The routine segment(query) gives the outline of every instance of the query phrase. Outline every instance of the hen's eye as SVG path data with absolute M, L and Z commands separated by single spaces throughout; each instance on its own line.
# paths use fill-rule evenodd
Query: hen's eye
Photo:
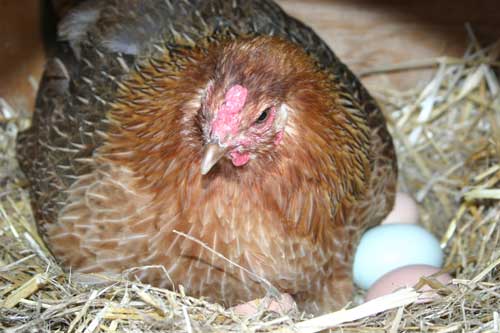
M 264 122 L 267 119 L 270 112 L 270 108 L 266 108 L 260 115 L 256 121 L 255 123 L 259 124 Z

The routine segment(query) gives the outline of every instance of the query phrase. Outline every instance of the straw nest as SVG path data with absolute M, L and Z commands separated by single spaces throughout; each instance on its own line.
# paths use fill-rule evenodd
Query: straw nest
M 412 194 L 420 205 L 422 224 L 440 238 L 446 255 L 445 270 L 455 277 L 450 285 L 444 286 L 432 278 L 422 279 L 416 288 L 428 284 L 441 296 L 428 304 L 414 304 L 417 294 L 413 289 L 405 289 L 389 296 L 360 305 L 355 301 L 342 311 L 312 319 L 296 312 L 285 314 L 261 312 L 252 317 L 238 316 L 223 307 L 183 295 L 182 286 L 176 291 L 157 289 L 134 281 L 116 280 L 104 284 L 82 283 L 85 277 L 64 273 L 47 251 L 36 232 L 26 191 L 22 187 L 22 176 L 17 167 L 14 151 L 15 136 L 19 128 L 26 127 L 27 117 L 19 115 L 1 100 L 0 119 L 0 330 L 8 332 L 144 332 L 156 331 L 189 332 L 203 331 L 314 332 L 331 327 L 332 331 L 389 332 L 500 332 L 500 90 L 498 77 L 500 43 L 481 49 L 473 38 L 471 45 L 463 59 L 442 58 L 378 69 L 370 73 L 407 70 L 423 67 L 435 67 L 434 78 L 422 87 L 405 92 L 378 89 L 371 91 L 379 101 L 389 122 L 397 147 L 401 172 L 400 189 Z

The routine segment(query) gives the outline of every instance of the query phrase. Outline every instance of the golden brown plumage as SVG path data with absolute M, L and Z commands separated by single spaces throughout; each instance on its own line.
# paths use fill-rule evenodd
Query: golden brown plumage
M 69 16 L 60 28 L 71 44 L 61 43 L 60 59 L 50 60 L 40 90 L 32 129 L 20 139 L 19 159 L 31 183 L 33 206 L 39 227 L 54 255 L 67 267 L 84 272 L 120 272 L 133 266 L 164 265 L 168 276 L 160 269 L 145 269 L 136 275 L 146 282 L 165 287 L 182 284 L 190 294 L 233 305 L 265 294 L 263 283 L 174 231 L 180 231 L 200 240 L 234 262 L 263 277 L 281 291 L 292 294 L 302 308 L 317 313 L 341 307 L 348 299 L 352 290 L 351 261 L 361 231 L 379 222 L 392 207 L 396 177 L 395 154 L 381 112 L 359 83 L 310 30 L 285 15 L 270 1 L 242 2 L 236 10 L 223 1 L 171 3 L 167 1 L 143 3 L 129 0 L 113 2 L 92 1 Z M 195 19 L 184 27 L 174 16 L 182 12 Z M 133 33 L 152 30 L 151 42 Z

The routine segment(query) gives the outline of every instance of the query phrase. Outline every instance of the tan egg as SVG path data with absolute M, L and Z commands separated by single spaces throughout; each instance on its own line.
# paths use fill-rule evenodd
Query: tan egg
M 418 283 L 421 277 L 428 277 L 437 273 L 442 269 L 429 265 L 409 265 L 393 270 L 379 278 L 368 291 L 365 297 L 365 302 L 381 296 L 392 293 L 398 289 L 406 287 L 413 287 Z M 420 295 L 417 302 L 420 303 L 431 301 L 437 297 L 436 293 L 429 290 L 432 290 L 427 284 L 419 290 L 422 291 L 429 291 Z M 435 277 L 440 282 L 445 285 L 449 283 L 453 278 L 447 273 L 442 273 Z
M 298 307 L 291 295 L 285 293 L 280 295 L 278 299 L 273 298 L 270 296 L 266 296 L 263 298 L 256 299 L 246 303 L 240 304 L 231 308 L 235 314 L 243 316 L 252 316 L 261 311 L 269 311 L 281 314 L 287 313 Z
M 402 192 L 397 192 L 395 202 L 393 209 L 389 214 L 382 222 L 382 224 L 402 223 L 405 224 L 417 224 L 419 220 L 419 213 L 417 204 L 411 196 L 407 194 Z

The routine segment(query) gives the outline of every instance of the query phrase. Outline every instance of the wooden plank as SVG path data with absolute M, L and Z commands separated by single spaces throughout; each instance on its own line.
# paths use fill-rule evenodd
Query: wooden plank
M 451 0 L 408 0 L 402 1 L 380 0 L 316 0 L 312 1 L 292 0 L 276 0 L 286 11 L 309 25 L 329 44 L 339 57 L 357 73 L 380 66 L 437 57 L 445 55 L 461 57 L 467 45 L 465 23 L 469 22 L 483 41 L 490 42 L 500 38 L 500 9 L 498 0 L 455 1 Z M 420 80 L 429 78 L 430 71 L 416 71 L 409 73 L 385 75 L 364 79 L 365 83 L 380 86 L 381 83 L 394 88 L 404 89 L 412 87 Z

